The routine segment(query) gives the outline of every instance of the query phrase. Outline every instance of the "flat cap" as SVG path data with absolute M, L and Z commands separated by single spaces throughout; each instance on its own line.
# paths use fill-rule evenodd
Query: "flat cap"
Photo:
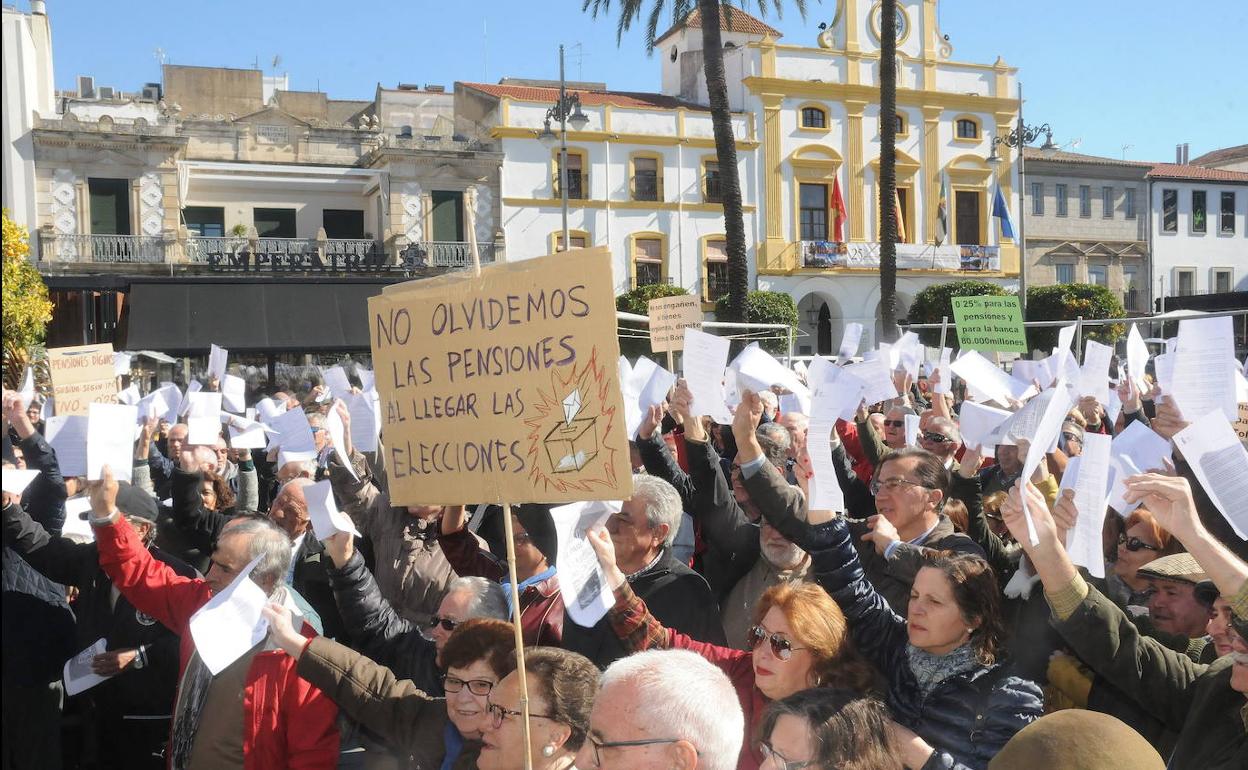
M 1137 571 L 1137 575 L 1145 578 L 1166 580 L 1189 583 L 1195 585 L 1209 578 L 1195 559 L 1189 553 L 1183 552 L 1159 558 L 1140 567 Z

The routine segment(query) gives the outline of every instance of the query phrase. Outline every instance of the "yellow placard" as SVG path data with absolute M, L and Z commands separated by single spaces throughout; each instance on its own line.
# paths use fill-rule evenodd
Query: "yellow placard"
M 117 390 L 113 359 L 113 349 L 111 343 L 55 348 L 47 350 L 53 389 L 54 411 L 55 415 L 87 415 L 89 403 L 117 403 Z
M 648 302 L 649 329 L 653 353 L 683 350 L 684 330 L 688 328 L 701 329 L 702 313 L 699 297 L 691 295 L 655 298 Z
M 457 273 L 392 286 L 369 300 L 370 337 L 382 418 L 382 436 L 391 502 L 402 505 L 622 500 L 631 497 L 631 470 L 617 366 L 619 356 L 610 254 L 604 247 L 485 267 L 479 276 Z

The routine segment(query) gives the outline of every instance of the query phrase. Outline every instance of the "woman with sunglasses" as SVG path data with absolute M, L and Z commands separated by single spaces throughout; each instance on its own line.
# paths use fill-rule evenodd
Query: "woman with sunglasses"
M 815 688 L 804 690 L 768 706 L 760 725 L 758 745 L 764 758 L 761 770 L 837 769 L 842 770 L 904 770 L 891 731 L 891 719 L 883 703 L 850 690 L 835 688 Z
M 472 619 L 460 624 L 449 638 L 440 656 L 447 669 L 442 683 L 446 694 L 445 702 L 420 691 L 408 680 L 398 680 L 391 671 L 357 652 L 323 636 L 308 639 L 292 628 L 290 611 L 272 603 L 264 611 L 272 641 L 297 660 L 298 675 L 325 692 L 345 714 L 387 741 L 390 746 L 408 757 L 408 768 L 476 769 L 482 736 L 488 722 L 488 696 L 513 667 L 514 638 L 510 623 L 492 619 Z
M 569 770 L 588 735 L 591 710 L 598 691 L 600 671 L 587 657 L 555 647 L 531 647 L 525 649 L 525 666 L 531 737 L 528 754 L 533 770 Z M 484 724 L 483 745 L 476 767 L 480 770 L 524 770 L 526 751 L 522 718 L 520 678 L 514 667 L 490 694 L 487 706 L 489 715 Z
M 1159 526 L 1151 512 L 1139 506 L 1124 520 L 1124 530 L 1118 535 L 1116 553 L 1112 566 L 1112 574 L 1106 576 L 1106 594 L 1122 607 L 1147 607 L 1150 592 L 1150 582 L 1138 573 L 1139 569 L 1160 557 L 1182 550 L 1181 546 L 1163 529 Z
M 746 641 L 747 651 L 700 642 L 660 624 L 632 591 L 616 563 L 611 537 L 600 527 L 587 533 L 617 601 L 608 614 L 610 624 L 629 653 L 649 649 L 679 648 L 694 651 L 727 673 L 734 686 L 745 716 L 746 734 L 737 770 L 757 770 L 764 758 L 757 748 L 751 748 L 750 733 L 754 732 L 767 704 L 811 687 L 835 686 L 863 692 L 873 684 L 874 675 L 849 644 L 844 615 L 823 589 L 809 583 L 783 583 L 767 589 L 758 601 Z

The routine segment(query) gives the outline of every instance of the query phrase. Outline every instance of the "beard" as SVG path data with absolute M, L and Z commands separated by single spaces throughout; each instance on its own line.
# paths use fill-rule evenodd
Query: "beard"
M 778 569 L 790 569 L 800 564 L 806 555 L 804 551 L 793 543 L 785 541 L 781 544 L 769 543 L 764 539 L 760 538 L 760 551 L 762 556 L 769 564 Z

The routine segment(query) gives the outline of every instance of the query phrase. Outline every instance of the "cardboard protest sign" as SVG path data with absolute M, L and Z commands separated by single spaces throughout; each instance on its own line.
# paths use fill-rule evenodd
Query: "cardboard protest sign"
M 960 348 L 978 350 L 1027 352 L 1025 333 L 1018 297 L 1013 296 L 952 297 L 952 305 Z
M 648 304 L 649 326 L 652 352 L 660 352 L 677 351 L 683 349 L 684 335 L 684 328 L 701 329 L 702 315 L 700 299 L 692 295 L 684 295 L 651 299 Z
M 56 415 L 87 415 L 89 403 L 117 403 L 117 388 L 113 360 L 114 352 L 110 343 L 70 347 L 54 348 L 47 350 L 52 383 Z
M 396 505 L 431 504 L 553 502 L 631 498 L 631 471 L 617 363 L 619 355 L 609 251 L 600 248 L 484 267 L 479 275 L 459 273 L 392 286 L 369 300 L 369 323 L 391 498 Z

